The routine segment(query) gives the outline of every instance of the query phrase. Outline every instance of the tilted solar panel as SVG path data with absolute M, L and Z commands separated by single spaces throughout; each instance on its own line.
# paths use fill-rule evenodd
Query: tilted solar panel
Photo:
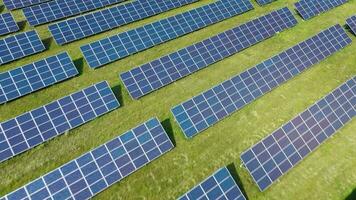
M 137 99 L 149 93 L 208 66 L 229 56 L 277 34 L 277 33 L 295 25 L 297 22 L 293 15 L 287 7 L 285 7 L 253 20 L 229 30 L 170 54 L 121 74 L 120 76 L 125 86 L 129 92 L 132 98 Z
M 17 9 L 34 5 L 42 3 L 51 0 L 3 0 L 3 2 L 8 10 L 13 10 Z
M 52 1 L 33 6 L 22 9 L 27 20 L 31 26 L 36 26 L 68 17 L 100 8 L 111 5 L 117 3 L 124 1 L 122 0 L 56 0 Z
M 347 21 L 346 21 L 348 26 L 349 26 L 352 32 L 356 35 L 356 15 L 353 16 L 347 19 Z
M 312 18 L 319 14 L 327 11 L 343 4 L 347 2 L 347 0 L 301 0 L 294 4 L 298 12 L 302 17 L 305 20 Z
M 42 42 L 40 38 L 35 30 L 34 30 L 26 32 L 17 34 L 18 35 L 10 36 L 8 37 L 0 40 L 0 65 L 28 56 L 42 51 L 46 49 Z
M 78 74 L 77 70 L 67 52 L 46 58 L 24 66 L 11 70 L 6 72 L 0 73 L 0 84 L 2 87 L 2 92 L 0 89 L 0 104 L 7 102 L 43 88 L 47 87 L 61 81 L 65 80 Z
M 6 34 L 15 32 L 19 30 L 19 28 L 11 13 L 3 13 L 5 14 L 0 14 L 0 35 L 4 35 Z
M 261 191 L 265 190 L 279 178 L 290 170 L 318 147 L 328 138 L 335 134 L 337 130 L 343 127 L 347 122 L 351 121 L 356 114 L 356 76 L 343 84 L 293 119 L 247 150 L 241 155 L 241 159 Z
M 149 0 L 137 0 L 132 2 L 110 8 L 85 15 L 80 16 L 53 24 L 48 27 L 57 44 L 61 45 L 109 30 L 127 24 L 176 8 L 198 1 L 199 0 L 167 0 L 163 1 Z
M 177 15 L 138 28 L 85 45 L 80 48 L 87 62 L 91 68 L 96 68 L 106 64 L 133 54 L 148 48 L 202 28 L 233 16 L 247 11 L 254 8 L 249 0 L 221 0 Z
M 110 141 L 92 150 L 39 178 L 9 194 L 5 196 L 5 200 L 20 199 L 75 199 L 77 200 L 88 199 L 92 197 L 119 181 L 166 153 L 174 147 L 170 139 L 160 123 L 156 118 L 154 118 L 146 122 Z
M 192 98 L 174 107 L 172 110 L 173 115 L 187 138 L 191 138 L 236 111 L 283 83 L 297 75 L 322 60 L 346 46 L 352 42 L 343 28 L 339 25 L 335 25 L 273 57 L 255 66 Z
M 275 0 L 256 0 L 259 5 L 266 5 L 273 2 L 273 1 L 277 1 Z
M 120 105 L 110 88 L 107 82 L 103 81 L 94 85 L 77 92 L 46 105 L 25 113 L 7 121 L 0 123 L 0 127 L 1 131 L 0 136 L 0 162 L 4 161 L 12 157 L 30 149 L 65 132 L 81 125 L 115 109 L 120 106 Z
M 215 200 L 219 199 L 230 200 L 246 200 L 240 189 L 234 180 L 229 171 L 225 166 L 215 172 L 210 176 L 202 182 L 193 188 L 188 192 L 179 198 L 179 200 L 195 200 L 199 199 L 204 200 Z

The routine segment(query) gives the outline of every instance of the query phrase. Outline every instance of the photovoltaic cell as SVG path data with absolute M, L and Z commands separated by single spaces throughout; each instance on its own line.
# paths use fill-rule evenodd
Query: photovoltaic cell
M 50 0 L 3 0 L 3 2 L 8 10 L 13 10 L 17 9 L 34 5 L 39 4 Z
M 77 70 L 68 54 L 66 52 L 53 56 L 47 58 L 12 70 L 6 72 L 0 73 L 0 84 L 2 89 L 0 89 L 0 104 L 7 102 L 43 88 L 47 87 L 61 81 L 65 80 L 78 74 Z
M 10 33 L 15 32 L 19 30 L 19 28 L 16 22 L 11 14 L 12 13 L 3 13 L 5 14 L 0 14 L 0 35 L 4 35 Z
M 241 155 L 241 159 L 261 191 L 265 190 L 279 178 L 295 166 L 318 147 L 327 139 L 333 135 L 356 115 L 356 75 L 353 78 L 343 84 L 326 96 L 284 125 L 246 151 Z
M 302 17 L 305 20 L 312 18 L 321 13 L 325 12 L 343 4 L 347 2 L 347 0 L 301 0 L 294 4 L 298 12 Z
M 149 0 L 137 0 L 132 2 L 91 13 L 63 21 L 53 24 L 48 27 L 57 44 L 61 45 L 109 30 L 127 24 L 176 8 L 198 1 L 196 0 L 167 0 L 163 1 Z
M 221 0 L 174 16 L 138 28 L 85 45 L 80 48 L 87 62 L 91 68 L 96 68 L 106 64 L 125 57 L 161 43 L 165 42 L 183 35 L 197 30 L 220 21 L 253 9 L 252 3 L 248 0 Z
M 356 15 L 353 16 L 347 19 L 347 21 L 346 21 L 348 26 L 349 26 L 352 32 L 356 35 Z
M 135 128 L 83 155 L 37 179 L 28 184 L 5 196 L 5 200 L 20 199 L 73 199 L 77 200 L 88 199 L 92 197 L 141 168 L 170 150 L 174 147 L 167 134 L 157 119 L 153 118 Z
M 45 48 L 40 38 L 35 30 L 34 30 L 22 33 L 2 39 L 0 41 L 0 65 L 25 57 L 29 55 L 37 53 L 42 51 L 46 49 Z
M 236 111 L 268 92 L 329 56 L 346 46 L 352 42 L 344 30 L 340 25 L 335 25 L 271 58 L 255 66 L 192 98 L 174 107 L 172 110 L 173 115 L 187 138 L 191 138 Z
M 29 7 L 23 9 L 24 14 L 27 20 L 31 26 L 36 26 L 68 17 L 100 8 L 111 5 L 117 3 L 124 1 L 122 0 L 56 0 L 52 1 Z
M 275 0 L 256 0 L 259 5 L 266 5 L 273 2 L 273 1 L 277 1 Z
M 239 26 L 214 36 L 175 52 L 121 74 L 120 76 L 125 86 L 129 92 L 132 98 L 137 99 L 151 92 L 167 85 L 175 81 L 191 74 L 229 56 L 268 38 L 273 36 L 279 32 L 294 26 L 297 22 L 293 15 L 287 7 L 285 7 Z
M 12 157 L 30 149 L 65 132 L 81 125 L 115 109 L 120 106 L 109 86 L 107 82 L 103 81 L 94 85 L 77 92 L 46 105 L 25 113 L 7 121 L 0 123 L 0 127 L 1 131 L 0 136 L 0 162 L 4 161 Z
M 179 198 L 179 200 L 195 200 L 199 199 L 203 200 L 215 200 L 219 199 L 230 200 L 246 200 L 240 189 L 234 180 L 227 168 L 223 167 L 215 172 L 201 183 Z

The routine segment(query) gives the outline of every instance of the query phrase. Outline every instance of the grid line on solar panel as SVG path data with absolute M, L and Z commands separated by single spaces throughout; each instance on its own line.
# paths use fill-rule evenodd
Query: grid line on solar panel
M 20 0 L 22 1 L 16 0 L 3 0 L 4 5 L 5 5 L 8 10 L 13 10 L 17 9 L 34 5 L 42 3 L 51 0 Z
M 0 40 L 0 65 L 28 56 L 42 51 L 46 49 L 42 42 L 40 38 L 35 30 L 34 30 L 26 32 L 17 34 L 18 35 L 10 36 Z
M 119 107 L 120 105 L 106 81 L 103 81 L 72 94 L 28 112 L 7 121 L 0 123 L 3 133 L 0 134 L 0 162 L 4 161 L 12 157 L 30 149 L 63 133 L 86 123 Z
M 318 147 L 338 130 L 351 120 L 356 114 L 356 76 L 347 81 L 323 98 L 304 111 L 275 131 L 241 154 L 241 159 L 261 191 L 266 189 L 284 174 L 301 161 Z
M 214 200 L 218 199 L 235 200 L 246 200 L 240 189 L 234 180 L 229 171 L 225 166 L 215 172 L 210 176 L 189 191 L 177 199 L 182 200 L 194 200 L 201 199 Z
M 269 38 L 286 29 L 294 26 L 297 22 L 290 10 L 285 7 L 258 18 L 214 36 L 175 52 L 150 62 L 126 72 L 120 74 L 121 79 L 132 98 L 137 99 L 149 93 L 208 66 L 268 38 Z
M 170 139 L 157 118 L 152 118 L 144 123 L 107 142 L 54 170 L 5 196 L 6 200 L 27 198 L 28 199 L 48 198 L 59 199 L 89 199 L 115 183 L 121 180 L 169 151 L 174 147 Z
M 6 34 L 15 32 L 19 30 L 19 28 L 11 13 L 3 13 L 5 14 L 0 14 L 0 36 Z
M 213 3 L 185 12 L 141 27 L 88 44 L 81 47 L 81 50 L 87 62 L 91 68 L 96 68 L 114 61 L 117 60 L 159 44 L 189 33 L 231 17 L 251 10 L 253 7 L 249 0 L 220 0 Z
M 329 56 L 351 43 L 352 41 L 348 36 L 343 28 L 339 25 L 335 25 L 302 42 L 259 64 L 243 72 L 184 102 L 172 108 L 172 112 L 176 120 L 187 138 L 191 138 L 206 129 L 268 92 Z
M 302 0 L 295 3 L 295 6 L 298 12 L 302 17 L 305 20 L 307 20 L 316 16 L 317 15 L 332 9 L 343 4 L 347 2 L 347 0 L 320 0 L 316 1 L 308 0 Z
M 77 75 L 79 73 L 76 68 L 72 61 L 67 52 L 66 52 L 53 56 L 49 57 L 21 67 L 11 70 L 6 72 L 0 73 L 0 85 L 2 89 L 0 91 L 0 104 L 10 101 L 30 93 L 49 86 Z
M 137 0 L 135 1 L 96 12 L 59 22 L 55 24 L 52 24 L 48 27 L 57 44 L 62 45 L 96 34 L 130 23 L 176 8 L 198 1 L 199 0 L 179 0 L 181 1 L 171 0 L 160 1 L 152 0 Z
M 27 20 L 31 26 L 36 26 L 68 17 L 86 12 L 114 4 L 122 2 L 124 0 L 56 0 L 52 1 L 29 7 L 23 9 L 23 12 Z
M 350 28 L 354 35 L 356 35 L 356 15 L 355 15 L 351 17 L 346 20 L 346 22 L 349 28 Z
M 273 2 L 273 1 L 277 1 L 275 0 L 256 0 L 259 5 L 266 5 Z

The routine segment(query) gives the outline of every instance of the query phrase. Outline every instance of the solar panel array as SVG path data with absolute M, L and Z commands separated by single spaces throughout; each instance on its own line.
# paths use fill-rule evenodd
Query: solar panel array
M 13 10 L 17 9 L 34 5 L 39 4 L 50 0 L 3 0 L 4 5 L 5 5 L 8 10 Z
M 77 70 L 68 54 L 66 52 L 53 56 L 47 58 L 12 70 L 6 72 L 0 73 L 0 104 L 7 102 L 43 88 L 47 87 L 61 81 L 65 80 L 78 74 Z
M 319 14 L 327 11 L 343 4 L 347 2 L 347 0 L 316 0 L 318 1 L 310 0 L 301 0 L 294 4 L 298 12 L 302 17 L 305 20 L 312 18 Z
M 254 100 L 295 76 L 305 70 L 339 50 L 352 42 L 346 33 L 340 25 L 335 25 L 273 57 L 253 67 L 194 97 L 174 107 L 172 112 L 176 120 L 183 131 L 186 137 L 191 138 L 234 112 L 240 109 Z
M 163 155 L 174 147 L 171 141 L 158 120 L 154 118 L 112 140 L 52 171 L 28 184 L 9 194 L 5 198 L 6 200 L 19 199 L 84 199 L 88 199 L 92 197 L 113 184 L 121 180 L 157 158 Z
M 23 9 L 24 14 L 27 20 L 31 26 L 35 26 L 46 23 L 54 21 L 75 15 L 96 9 L 111 5 L 117 3 L 124 1 L 122 0 L 56 0 L 52 1 L 29 7 Z
M 0 35 L 4 35 L 10 33 L 15 32 L 19 30 L 19 28 L 11 13 L 3 13 L 5 14 L 0 14 Z
M 356 35 L 356 15 L 353 16 L 347 19 L 347 21 L 346 21 L 348 26 L 349 26 L 352 32 Z
M 242 13 L 254 8 L 249 0 L 221 0 L 186 12 L 175 16 L 171 17 L 119 34 L 82 46 L 81 49 L 86 60 L 91 68 L 96 68 L 106 64 L 130 55 L 156 45 L 178 37 L 191 32 L 241 13 Z
M 256 0 L 259 5 L 266 5 L 273 2 L 274 1 L 276 0 Z
M 229 30 L 185 48 L 133 69 L 127 72 L 122 73 L 120 76 L 125 86 L 129 92 L 132 98 L 137 99 L 149 93 L 173 82 L 195 72 L 229 56 L 253 45 L 270 37 L 287 28 L 294 26 L 297 22 L 290 10 L 286 7 L 253 20 Z
M 46 49 L 42 42 L 40 38 L 35 30 L 34 30 L 22 33 L 2 39 L 0 41 L 0 65 L 28 56 L 42 51 Z
M 68 43 L 96 34 L 139 20 L 176 8 L 177 8 L 190 3 L 196 2 L 198 0 L 179 0 L 181 1 L 171 0 L 160 1 L 152 0 L 137 0 L 132 2 L 102 10 L 92 13 L 52 24 L 48 27 L 57 44 L 62 45 Z
M 246 200 L 240 189 L 234 180 L 227 168 L 223 167 L 215 172 L 205 180 L 196 186 L 188 192 L 179 198 L 179 200 L 195 200 L 199 199 L 203 200 L 214 200 L 218 199 L 231 200 Z
M 67 131 L 81 125 L 106 113 L 120 106 L 109 86 L 107 82 L 103 81 L 94 85 L 77 92 L 46 105 L 25 113 L 7 121 L 0 123 L 0 162 L 1 162 L 32 148 L 50 139 L 62 134 Z
M 241 156 L 242 161 L 254 179 L 261 191 L 265 190 L 279 178 L 286 173 L 301 161 L 314 150 L 322 144 L 325 140 L 333 135 L 356 115 L 356 76 L 355 76 L 322 99 L 284 125 L 243 153 Z

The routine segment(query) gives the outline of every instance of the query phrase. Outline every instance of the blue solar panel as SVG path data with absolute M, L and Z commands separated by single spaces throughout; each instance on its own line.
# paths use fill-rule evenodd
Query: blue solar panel
M 234 112 L 240 109 L 254 100 L 295 76 L 344 47 L 352 42 L 343 28 L 339 25 L 335 25 L 273 57 L 253 67 L 194 97 L 174 107 L 172 110 L 173 115 L 187 138 L 190 138 L 203 131 Z
M 7 121 L 0 123 L 0 162 L 1 162 L 30 149 L 65 132 L 81 125 L 115 109 L 120 106 L 109 86 L 107 82 L 103 81 L 94 85 L 77 92 L 46 105 L 25 113 Z
M 346 22 L 347 22 L 347 24 L 353 33 L 356 35 L 356 15 L 353 16 L 349 18 L 348 18 Z
M 19 28 L 16 22 L 11 14 L 12 13 L 3 13 L 5 14 L 0 14 L 0 35 L 4 35 L 10 33 L 15 32 L 19 30 Z
M 295 166 L 318 147 L 327 139 L 333 135 L 356 115 L 356 75 L 354 77 L 340 86 L 332 92 L 284 125 L 246 151 L 241 155 L 241 159 L 261 191 L 265 190 L 279 178 Z
M 241 13 L 242 13 L 254 8 L 249 0 L 221 0 L 186 12 L 175 16 L 171 17 L 119 34 L 82 46 L 81 49 L 86 60 L 91 68 L 96 68 L 122 58 L 146 49 L 153 46 L 170 40 L 191 32 Z
M 188 192 L 179 198 L 179 200 L 215 200 L 219 199 L 224 200 L 246 200 L 240 189 L 234 180 L 227 168 L 223 167 L 215 172 L 210 176 L 202 182 L 193 188 Z
M 13 10 L 17 9 L 34 5 L 39 4 L 50 0 L 3 0 L 3 2 L 8 10 Z
M 327 11 L 343 4 L 347 2 L 347 0 L 300 0 L 299 2 L 295 3 L 295 6 L 298 12 L 302 17 L 305 20 L 312 18 L 319 14 Z
M 277 1 L 275 0 L 256 0 L 259 5 L 266 5 L 273 2 L 273 1 Z
M 295 25 L 297 22 L 293 15 L 287 7 L 285 7 L 261 17 L 202 41 L 143 65 L 121 74 L 120 76 L 125 86 L 129 92 L 132 98 L 137 99 L 149 93 L 195 72 L 229 56 L 277 34 L 277 33 Z
M 2 89 L 0 89 L 0 104 L 7 102 L 43 88 L 47 87 L 61 81 L 65 80 L 78 74 L 78 72 L 71 59 L 67 53 L 62 53 L 57 55 L 53 56 L 47 58 L 12 70 L 6 72 L 0 73 L 0 84 Z
M 32 200 L 43 199 L 77 199 L 75 200 L 89 199 L 119 181 L 166 153 L 174 147 L 167 134 L 157 119 L 153 118 L 116 138 L 77 158 L 22 187 L 11 193 L 5 196 L 5 200 L 34 199 Z
M 68 43 L 102 32 L 149 17 L 190 3 L 196 2 L 198 0 L 167 0 L 163 1 L 149 0 L 137 0 L 135 1 L 96 12 L 59 22 L 55 24 L 49 25 L 49 29 L 56 42 L 61 45 Z
M 0 65 L 25 57 L 29 55 L 37 53 L 42 51 L 46 49 L 45 48 L 40 38 L 35 30 L 34 30 L 22 33 L 2 39 L 0 41 Z
M 111 5 L 117 3 L 124 1 L 122 0 L 56 0 L 44 3 L 26 8 L 22 9 L 27 20 L 31 26 L 36 26 L 68 17 L 100 8 Z

